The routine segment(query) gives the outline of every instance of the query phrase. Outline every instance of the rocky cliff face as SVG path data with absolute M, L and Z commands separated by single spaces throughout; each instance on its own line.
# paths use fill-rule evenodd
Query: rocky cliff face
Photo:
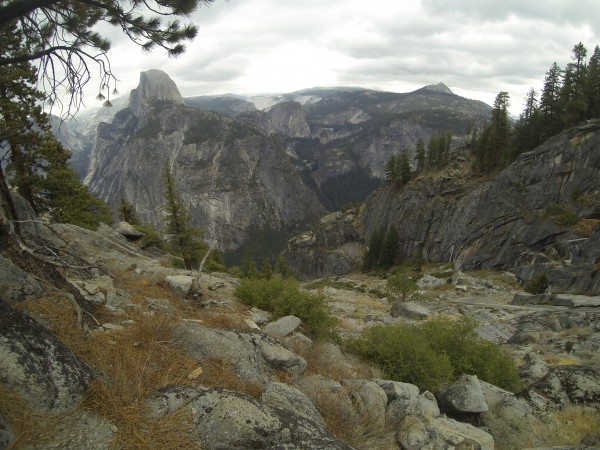
M 122 197 L 135 204 L 143 221 L 158 226 L 162 223 L 163 188 L 162 173 L 166 162 L 172 167 L 182 197 L 189 209 L 195 224 L 205 230 L 207 238 L 218 242 L 223 251 L 238 249 L 248 238 L 250 229 L 270 229 L 277 230 L 303 223 L 312 215 L 319 215 L 324 211 L 313 192 L 304 185 L 299 175 L 290 164 L 283 147 L 263 133 L 236 120 L 185 106 L 178 93 L 172 91 L 171 83 L 160 84 L 155 98 L 152 88 L 160 78 L 154 72 L 150 78 L 142 75 L 140 88 L 132 92 L 131 104 L 136 105 L 117 114 L 112 124 L 100 123 L 87 181 L 91 190 L 104 198 L 111 204 L 116 205 Z
M 564 292 L 600 292 L 600 272 L 597 267 L 600 257 L 596 248 L 600 232 L 600 123 L 594 122 L 555 136 L 533 151 L 524 154 L 492 180 L 478 179 L 470 172 L 470 162 L 454 163 L 442 173 L 420 176 L 404 187 L 388 186 L 376 192 L 367 199 L 358 231 L 363 227 L 365 243 L 377 228 L 395 226 L 400 232 L 400 255 L 402 259 L 419 257 L 436 262 L 456 262 L 465 269 L 492 268 L 518 270 L 523 283 L 543 271 L 553 278 L 554 287 Z M 306 251 L 292 243 L 290 253 Z M 327 253 L 321 245 L 320 253 Z

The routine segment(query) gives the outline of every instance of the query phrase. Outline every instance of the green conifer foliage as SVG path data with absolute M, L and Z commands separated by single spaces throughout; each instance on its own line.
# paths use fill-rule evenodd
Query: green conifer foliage
M 165 233 L 169 236 L 168 240 L 174 252 L 182 256 L 186 269 L 191 269 L 197 267 L 203 255 L 207 250 L 207 245 L 200 240 L 203 233 L 200 229 L 192 225 L 191 218 L 187 209 L 181 198 L 175 182 L 174 175 L 168 163 L 164 167 L 163 174 L 165 205 Z

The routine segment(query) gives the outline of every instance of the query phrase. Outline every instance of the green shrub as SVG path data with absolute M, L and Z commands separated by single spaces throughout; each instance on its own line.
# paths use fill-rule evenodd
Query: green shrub
M 532 294 L 543 294 L 548 287 L 547 275 L 546 272 L 541 272 L 534 276 L 525 284 L 524 288 L 525 292 Z
M 135 224 L 134 228 L 144 234 L 139 244 L 141 248 L 146 248 L 152 246 L 159 248 L 164 251 L 168 251 L 168 246 L 166 242 L 162 239 L 159 232 L 154 228 L 148 225 Z
M 547 206 L 545 212 L 546 216 L 552 217 L 557 224 L 563 226 L 571 226 L 576 224 L 579 220 L 579 217 L 576 213 L 569 211 L 564 205 L 558 204 Z
M 447 318 L 437 318 L 419 325 L 376 326 L 367 330 L 360 336 L 347 341 L 348 348 L 379 366 L 388 378 L 417 385 L 421 388 L 436 392 L 462 374 L 474 374 L 483 380 L 514 392 L 520 388 L 520 380 L 518 370 L 510 358 L 501 351 L 500 347 L 479 337 L 475 332 L 476 322 L 465 318 L 454 320 Z
M 305 331 L 310 334 L 321 337 L 328 337 L 333 336 L 337 320 L 328 312 L 325 295 L 306 292 L 299 289 L 299 283 L 291 278 L 285 279 L 279 276 L 274 276 L 269 279 L 245 278 L 236 289 L 235 294 L 243 303 L 272 312 L 275 319 L 287 315 L 294 315 L 302 320 Z

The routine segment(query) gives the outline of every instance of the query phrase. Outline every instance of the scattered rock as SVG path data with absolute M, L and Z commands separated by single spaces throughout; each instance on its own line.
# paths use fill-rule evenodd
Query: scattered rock
M 297 317 L 289 315 L 291 316 L 285 316 L 280 318 L 275 321 L 268 324 L 262 330 L 267 334 L 275 338 L 280 339 L 292 333 L 299 327 L 301 323 L 301 319 Z
M 208 450 L 245 450 L 251 448 L 263 448 L 292 450 L 311 449 L 351 450 L 351 448 L 337 439 L 311 420 L 287 408 L 283 409 L 266 404 L 239 392 L 222 389 L 210 389 L 201 387 L 171 386 L 159 391 L 148 399 L 148 407 L 153 417 L 164 417 L 183 407 L 190 411 L 195 429 L 191 437 Z
M 116 224 L 115 231 L 123 236 L 128 239 L 134 240 L 142 238 L 145 234 L 137 229 L 132 225 L 127 222 L 123 221 Z
M 182 346 L 192 355 L 200 360 L 209 359 L 218 359 L 229 363 L 240 377 L 253 382 L 266 383 L 274 379 L 274 370 L 281 370 L 296 378 L 303 373 L 306 366 L 305 360 L 285 347 L 278 341 L 257 330 L 237 331 L 213 328 L 204 326 L 196 322 L 186 321 L 177 328 L 177 332 L 182 334 Z
M 430 314 L 430 310 L 424 305 L 422 303 L 409 301 L 410 302 L 397 302 L 393 304 L 391 312 L 392 317 L 404 317 L 406 318 L 420 320 L 428 318 Z
M 267 384 L 261 398 L 262 401 L 276 407 L 293 411 L 298 414 L 311 420 L 324 429 L 326 426 L 325 421 L 314 405 L 304 393 L 296 388 L 283 383 L 276 382 L 272 382 Z
M 479 380 L 476 375 L 462 375 L 458 381 L 443 389 L 438 393 L 437 397 L 441 411 L 452 414 L 465 414 L 482 413 L 488 411 L 488 407 L 483 394 Z
M 90 279 L 84 280 L 72 278 L 67 278 L 68 282 L 77 289 L 84 299 L 93 305 L 97 306 L 106 304 L 111 305 L 115 305 L 117 298 L 117 293 L 111 278 L 105 275 L 101 275 Z
M 254 306 L 251 310 L 251 319 L 258 325 L 263 325 L 267 323 L 271 320 L 272 316 L 271 312 L 264 311 L 255 307 Z
M 188 294 L 191 287 L 193 283 L 193 277 L 184 275 L 172 275 L 166 277 L 167 282 L 170 288 L 176 293 L 180 294 L 184 296 Z

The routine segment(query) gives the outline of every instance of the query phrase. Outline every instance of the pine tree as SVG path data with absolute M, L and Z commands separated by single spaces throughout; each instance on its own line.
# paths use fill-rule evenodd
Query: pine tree
M 404 149 L 401 154 L 398 161 L 398 176 L 399 180 L 404 184 L 409 183 L 411 176 L 411 165 L 408 150 Z
M 0 147 L 5 151 L 6 163 L 6 179 L 4 172 L 0 170 L 0 183 L 7 189 L 9 183 L 23 197 L 29 202 L 37 213 L 47 213 L 51 220 L 70 223 L 94 229 L 100 221 L 110 223 L 112 219 L 110 209 L 104 202 L 93 195 L 79 182 L 79 178 L 69 167 L 70 152 L 63 147 L 51 133 L 47 115 L 41 110 L 40 101 L 45 96 L 35 88 L 36 71 L 27 61 L 4 67 L 0 74 Z M 19 55 L 25 51 L 22 47 L 18 30 L 13 26 L 0 28 L 0 38 L 3 44 L 2 55 Z M 6 206 L 12 201 L 3 195 L 3 202 Z
M 397 182 L 400 178 L 399 155 L 391 155 L 387 161 L 385 165 L 385 177 L 386 181 L 393 183 Z
M 287 261 L 283 255 L 279 255 L 276 262 L 275 268 L 275 272 L 280 275 L 282 276 L 280 277 L 287 278 L 293 276 L 293 273 Z
M 128 223 L 132 225 L 139 225 L 140 222 L 135 206 L 124 198 L 121 198 L 118 208 L 119 219 Z
M 0 66 L 3 71 L 8 67 L 25 62 L 35 61 L 40 68 L 40 84 L 44 85 L 51 104 L 61 101 L 60 88 L 67 90 L 69 106 L 79 107 L 84 86 L 91 78 L 92 68 L 97 68 L 100 74 L 99 89 L 101 98 L 108 97 L 118 81 L 112 72 L 108 52 L 111 46 L 110 40 L 100 33 L 106 33 L 107 28 L 97 27 L 101 24 L 114 26 L 127 37 L 145 51 L 150 51 L 157 47 L 164 49 L 169 56 L 178 56 L 185 51 L 184 42 L 194 38 L 197 33 L 197 26 L 190 24 L 182 24 L 179 17 L 187 17 L 201 4 L 210 4 L 214 0 L 146 0 L 142 1 L 104 0 L 80 0 L 75 3 L 63 0 L 50 0 L 32 1 L 13 0 L 0 2 L 0 28 L 12 27 L 22 40 L 25 51 L 19 54 L 10 54 L 0 51 Z
M 475 153 L 479 168 L 487 172 L 506 165 L 510 159 L 510 125 L 508 119 L 509 95 L 507 92 L 500 92 L 496 97 L 492 111 L 492 117 L 490 122 L 484 129 L 480 138 L 477 142 L 475 149 Z
M 243 269 L 242 269 L 245 278 L 258 278 L 259 274 L 253 257 L 249 255 L 248 255 L 244 258 Z
M 206 244 L 202 243 L 199 239 L 202 235 L 202 231 L 198 228 L 192 225 L 189 213 L 181 198 L 175 183 L 174 175 L 168 163 L 165 163 L 163 174 L 165 205 L 165 232 L 169 237 L 169 242 L 173 250 L 183 258 L 185 268 L 189 270 L 197 266 L 207 248 Z
M 563 74 L 563 80 L 560 95 L 560 104 L 562 111 L 562 119 L 564 127 L 570 127 L 580 122 L 587 114 L 586 84 L 587 80 L 587 67 L 585 61 L 587 50 L 581 42 L 573 47 L 573 51 L 572 58 L 574 62 L 568 64 Z
M 560 103 L 561 81 L 561 69 L 555 61 L 550 69 L 546 73 L 539 106 L 541 140 L 545 139 L 558 133 L 562 128 Z
M 385 237 L 381 248 L 379 262 L 380 266 L 388 267 L 394 265 L 396 262 L 399 251 L 399 244 L 400 240 L 398 232 L 395 226 L 393 224 L 385 234 Z
M 271 262 L 270 258 L 266 255 L 263 259 L 262 267 L 261 272 L 261 278 L 266 279 L 271 279 L 273 274 Z
M 586 97 L 588 100 L 587 118 L 596 118 L 600 117 L 600 47 L 596 46 L 592 55 L 588 63 L 588 67 L 586 89 Z
M 525 108 L 515 125 L 513 132 L 514 150 L 511 160 L 515 158 L 520 153 L 531 150 L 539 144 L 541 135 L 539 111 L 536 91 L 532 87 L 528 92 L 525 101 Z
M 382 227 L 375 229 L 369 241 L 367 250 L 364 257 L 364 270 L 368 271 L 373 269 L 379 266 L 380 262 L 380 257 L 385 237 L 385 229 Z

